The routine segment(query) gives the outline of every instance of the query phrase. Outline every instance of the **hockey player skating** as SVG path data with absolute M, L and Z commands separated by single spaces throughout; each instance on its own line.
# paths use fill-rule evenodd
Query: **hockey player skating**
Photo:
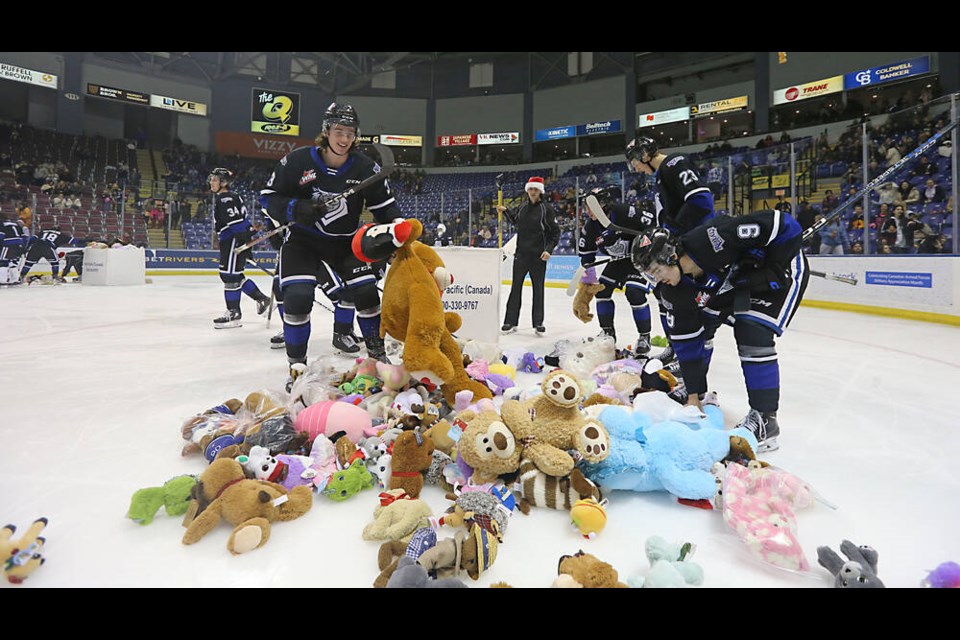
M 636 172 L 655 176 L 655 213 L 657 217 L 657 224 L 676 234 L 681 234 L 712 219 L 715 215 L 712 193 L 707 185 L 700 177 L 693 163 L 682 153 L 663 154 L 655 140 L 646 136 L 638 135 L 626 146 L 625 155 L 631 169 Z M 671 330 L 666 324 L 664 297 L 672 294 L 658 286 L 654 290 L 660 309 L 661 322 L 668 339 L 671 340 Z M 676 352 L 672 341 L 666 350 L 654 356 L 666 363 L 675 357 L 682 360 L 682 355 Z
M 331 103 L 327 108 L 314 146 L 299 148 L 286 155 L 276 166 L 260 195 L 261 206 L 278 227 L 292 222 L 280 251 L 278 272 L 284 304 L 283 316 L 285 346 L 293 380 L 305 367 L 311 328 L 311 317 L 318 274 L 324 263 L 332 269 L 350 292 L 368 356 L 384 361 L 388 361 L 380 331 L 380 301 L 376 275 L 371 264 L 356 257 L 352 249 L 353 234 L 360 228 L 360 215 L 366 205 L 378 222 L 387 223 L 402 216 L 386 180 L 378 181 L 344 198 L 336 200 L 329 211 L 323 203 L 326 199 L 345 192 L 380 171 L 379 165 L 356 149 L 360 132 L 359 118 L 354 108 L 346 104 Z
M 635 266 L 671 293 L 664 300 L 682 375 L 689 394 L 688 404 L 700 405 L 701 395 L 707 390 L 707 376 L 712 350 L 705 347 L 721 323 L 732 324 L 751 410 L 738 426 L 747 427 L 757 436 L 760 452 L 777 450 L 780 430 L 777 418 L 780 390 L 779 368 L 775 340 L 787 327 L 802 299 L 809 277 L 807 261 L 801 249 L 801 226 L 789 214 L 774 210 L 733 217 L 721 216 L 678 237 L 663 227 L 636 238 L 632 247 L 632 260 Z
M 253 234 L 250 223 L 246 216 L 246 208 L 240 196 L 229 190 L 234 174 L 226 168 L 214 168 L 208 178 L 211 191 L 214 195 L 214 223 L 219 237 L 220 251 L 219 276 L 223 283 L 226 308 L 224 315 L 214 319 L 214 325 L 217 329 L 240 327 L 242 315 L 240 307 L 241 293 L 247 294 L 257 302 L 257 314 L 264 314 L 269 308 L 270 300 L 259 288 L 254 281 L 245 277 L 246 261 L 252 258 L 252 250 L 247 250 L 235 255 L 234 249 L 250 240 Z
M 644 277 L 632 264 L 629 258 L 631 242 L 635 236 L 610 228 L 604 228 L 588 208 L 589 219 L 585 223 L 578 242 L 578 254 L 584 267 L 598 259 L 598 252 L 616 259 L 600 267 L 587 267 L 580 282 L 592 284 L 598 282 L 605 287 L 595 295 L 597 317 L 602 331 L 616 340 L 617 336 L 614 324 L 615 304 L 612 296 L 615 289 L 623 288 L 639 335 L 634 350 L 636 356 L 646 357 L 650 352 L 651 318 L 647 295 L 651 288 Z M 655 226 L 654 214 L 618 201 L 621 189 L 616 186 L 594 188 L 590 194 L 595 196 L 611 222 L 618 226 L 639 231 L 645 231 Z M 596 272 L 598 268 L 603 270 L 598 276 Z
M 71 235 L 61 230 L 57 225 L 42 230 L 39 234 L 30 238 L 26 251 L 26 259 L 21 269 L 19 278 L 22 282 L 30 270 L 41 260 L 45 260 L 51 265 L 52 277 L 55 282 L 64 280 L 59 276 L 59 258 L 56 253 L 58 247 L 71 245 L 74 241 Z

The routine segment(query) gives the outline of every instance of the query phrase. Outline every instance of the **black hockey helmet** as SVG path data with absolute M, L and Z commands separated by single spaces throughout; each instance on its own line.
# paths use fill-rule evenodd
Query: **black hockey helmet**
M 592 188 L 587 195 L 592 195 L 596 197 L 599 203 L 603 206 L 618 201 L 621 195 L 621 190 L 619 186 L 615 185 L 609 185 Z
M 218 178 L 221 184 L 226 183 L 228 184 L 233 182 L 234 173 L 228 169 L 221 167 L 217 167 L 211 171 L 208 177 L 208 182 L 214 177 Z
M 359 144 L 360 132 L 360 124 L 358 115 L 352 105 L 333 102 L 326 109 L 323 116 L 321 131 L 317 138 L 317 144 L 321 146 L 326 146 L 326 138 L 331 127 L 336 124 L 353 127 L 355 131 L 356 138 L 351 149 L 355 147 Z
M 659 152 L 659 147 L 656 141 L 650 137 L 637 134 L 628 144 L 625 151 L 625 155 L 628 161 L 635 159 L 642 161 L 643 154 L 646 153 L 651 159 Z
M 673 265 L 677 263 L 677 258 L 682 252 L 678 237 L 663 227 L 657 227 L 649 232 L 635 237 L 631 247 L 631 260 L 635 268 L 642 272 L 649 272 L 652 263 L 658 263 L 666 265 Z

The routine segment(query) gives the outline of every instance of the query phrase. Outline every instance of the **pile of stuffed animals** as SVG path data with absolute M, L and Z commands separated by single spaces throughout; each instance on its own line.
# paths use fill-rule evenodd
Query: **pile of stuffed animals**
M 719 407 L 705 406 L 703 412 L 677 402 L 678 380 L 657 361 L 618 359 L 611 337 L 558 343 L 554 364 L 527 351 L 502 352 L 494 345 L 455 339 L 461 318 L 443 309 L 441 294 L 451 279 L 435 250 L 417 241 L 423 227 L 411 219 L 412 233 L 394 255 L 383 288 L 381 332 L 403 344 L 397 365 L 359 358 L 346 372 L 332 359 L 314 361 L 287 393 L 264 390 L 228 400 L 190 418 L 181 426 L 182 454 L 205 459 L 197 475 L 182 475 L 134 493 L 126 517 L 148 526 L 162 506 L 168 515 L 183 517 L 183 545 L 194 544 L 226 522 L 230 529 L 226 545 L 231 554 L 248 553 L 268 543 L 273 523 L 301 519 L 317 501 L 370 500 L 371 519 L 362 529 L 362 539 L 379 543 L 373 587 L 463 587 L 493 568 L 516 516 L 538 508 L 563 511 L 584 541 L 603 535 L 612 491 L 668 492 L 680 503 L 717 511 L 756 557 L 791 570 L 809 569 L 797 542 L 795 511 L 813 505 L 815 494 L 802 480 L 757 460 L 755 436 L 743 429 L 725 429 Z M 690 559 L 695 545 L 652 537 L 645 544 L 650 571 L 623 581 L 613 567 L 583 550 L 560 559 L 553 587 L 680 587 L 704 584 L 704 570 Z M 844 586 L 883 586 L 876 577 L 876 553 L 844 543 L 849 563 L 823 550 L 818 561 Z M 436 514 L 421 496 L 426 485 L 437 485 L 448 501 L 448 508 Z M 517 372 L 538 373 L 539 385 L 520 387 Z

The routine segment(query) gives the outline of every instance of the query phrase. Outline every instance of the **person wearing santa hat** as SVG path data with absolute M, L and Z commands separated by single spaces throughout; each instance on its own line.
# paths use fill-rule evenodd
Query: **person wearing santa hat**
M 525 278 L 529 274 L 533 290 L 532 324 L 538 336 L 544 334 L 544 292 L 547 261 L 559 242 L 560 230 L 556 220 L 556 211 L 544 201 L 545 188 L 543 177 L 536 176 L 529 178 L 525 186 L 527 200 L 513 210 L 498 204 L 497 211 L 505 216 L 516 227 L 517 241 L 513 262 L 511 291 L 508 298 L 502 332 L 511 333 L 517 330 L 521 305 L 522 290 Z

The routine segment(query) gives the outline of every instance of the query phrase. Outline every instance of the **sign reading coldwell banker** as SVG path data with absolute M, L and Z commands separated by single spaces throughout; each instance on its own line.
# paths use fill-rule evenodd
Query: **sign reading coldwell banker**
M 279 91 L 254 87 L 253 91 L 251 117 L 251 131 L 261 133 L 292 136 L 299 136 L 300 132 L 299 118 L 300 104 L 300 94 L 286 91 Z
M 32 70 L 9 64 L 4 63 L 0 63 L 0 79 L 14 80 L 14 81 L 37 85 L 55 89 L 58 87 L 58 77 L 55 75 Z
M 879 84 L 912 76 L 928 73 L 930 69 L 930 61 L 929 56 L 923 56 L 912 59 L 844 74 L 844 89 L 849 90 L 871 85 Z

